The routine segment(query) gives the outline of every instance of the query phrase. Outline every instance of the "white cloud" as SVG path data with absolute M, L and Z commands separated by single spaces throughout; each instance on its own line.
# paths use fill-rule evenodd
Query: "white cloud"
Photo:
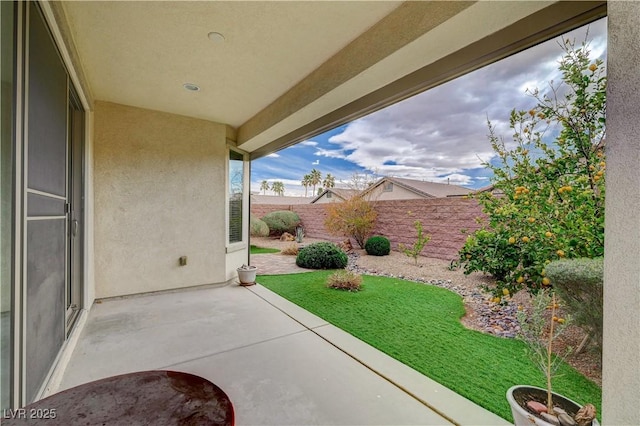
M 279 158 L 280 156 L 280 154 L 274 153 L 270 153 L 272 154 L 268 154 L 267 157 L 272 158 Z
M 550 90 L 549 81 L 560 82 L 561 75 L 557 68 L 563 52 L 555 40 L 534 49 L 503 60 L 353 122 L 346 126 L 343 132 L 334 135 L 329 140 L 331 146 L 315 151 L 319 156 L 346 160 L 366 169 L 384 175 L 438 181 L 455 178 L 458 182 L 471 183 L 473 178 L 464 174 L 465 170 L 483 167 L 483 162 L 493 159 L 494 153 L 488 140 L 487 117 L 498 135 L 503 135 L 506 141 L 510 143 L 509 115 L 512 108 L 527 110 L 537 102 L 524 91 L 539 88 L 542 94 Z M 592 25 L 592 35 L 601 34 L 591 43 L 594 54 L 602 55 L 607 44 L 603 40 L 605 23 L 598 22 Z M 564 37 L 575 38 L 578 45 L 584 37 L 576 32 Z
M 433 181 L 472 185 L 488 179 L 481 167 L 495 156 L 488 139 L 487 118 L 491 121 L 497 135 L 502 135 L 508 146 L 512 143 L 509 116 L 512 109 L 527 110 L 537 102 L 524 91 L 539 88 L 542 95 L 550 90 L 549 80 L 557 86 L 562 79 L 557 64 L 563 53 L 556 40 L 552 40 L 411 98 L 348 124 L 339 132 L 329 138 L 327 143 L 319 136 L 314 140 L 307 140 L 295 146 L 299 148 L 310 147 L 315 148 L 314 156 L 323 157 L 321 173 L 329 172 L 346 182 L 355 170 L 385 175 Z M 299 157 L 284 155 L 261 168 L 263 175 L 290 178 L 308 173 L 307 150 L 298 150 Z M 593 58 L 603 58 L 606 53 L 606 19 L 590 24 L 590 47 Z M 585 29 L 580 29 L 563 36 L 580 45 L 584 39 Z M 304 192 L 304 188 L 298 183 L 286 186 L 286 196 L 295 191 Z M 320 165 L 320 159 L 311 163 L 315 166 Z

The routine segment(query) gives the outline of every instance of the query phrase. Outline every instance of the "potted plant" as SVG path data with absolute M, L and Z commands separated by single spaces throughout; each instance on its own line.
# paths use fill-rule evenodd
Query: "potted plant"
M 240 282 L 239 284 L 243 286 L 248 286 L 256 284 L 257 267 L 243 264 L 241 267 L 237 268 L 238 277 Z
M 531 357 L 546 377 L 546 389 L 530 386 L 513 386 L 507 392 L 507 399 L 511 407 L 515 426 L 529 426 L 533 424 L 540 426 L 598 426 L 595 407 L 590 403 L 582 407 L 572 400 L 552 392 L 552 378 L 564 359 L 569 354 L 570 348 L 563 354 L 556 355 L 552 353 L 552 343 L 564 330 L 569 323 L 569 318 L 559 318 L 557 311 L 558 305 L 554 291 L 549 290 L 541 290 L 532 299 L 533 305 L 529 314 L 523 310 L 518 311 L 518 321 L 521 327 L 517 337 L 526 343 Z M 550 317 L 545 314 L 548 310 L 552 311 Z

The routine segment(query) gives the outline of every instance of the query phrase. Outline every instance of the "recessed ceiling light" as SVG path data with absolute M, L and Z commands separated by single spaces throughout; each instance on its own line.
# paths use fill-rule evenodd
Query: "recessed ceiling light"
M 199 91 L 200 89 L 201 88 L 197 85 L 192 83 L 184 83 L 183 86 L 186 90 L 191 91 Z
M 210 32 L 208 33 L 208 37 L 212 42 L 216 43 L 220 43 L 224 42 L 225 38 L 222 33 L 216 32 Z

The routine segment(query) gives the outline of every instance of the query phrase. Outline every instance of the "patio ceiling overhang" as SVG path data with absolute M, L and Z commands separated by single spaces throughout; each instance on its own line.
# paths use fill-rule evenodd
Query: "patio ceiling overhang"
M 228 124 L 230 138 L 255 159 L 311 137 L 466 73 L 605 15 L 606 1 L 526 2 L 461 1 L 373 2 L 179 2 L 51 2 L 52 11 L 61 26 L 63 36 L 75 46 L 80 81 L 91 98 L 194 117 Z M 184 82 L 198 84 L 200 92 L 188 92 L 182 86 Z M 208 39 L 210 31 L 224 35 L 224 41 Z

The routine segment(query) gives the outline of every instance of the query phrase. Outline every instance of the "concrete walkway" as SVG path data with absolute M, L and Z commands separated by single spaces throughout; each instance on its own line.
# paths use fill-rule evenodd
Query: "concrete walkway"
M 453 424 L 496 425 L 508 423 L 501 419 L 266 289 L 257 285 L 252 287 L 231 286 L 219 288 L 205 288 L 109 300 L 94 305 L 61 382 L 60 390 L 108 376 L 141 370 L 162 369 L 177 370 L 199 375 L 217 384 L 229 395 L 235 407 L 237 425 L 390 425 L 411 424 L 434 425 Z

